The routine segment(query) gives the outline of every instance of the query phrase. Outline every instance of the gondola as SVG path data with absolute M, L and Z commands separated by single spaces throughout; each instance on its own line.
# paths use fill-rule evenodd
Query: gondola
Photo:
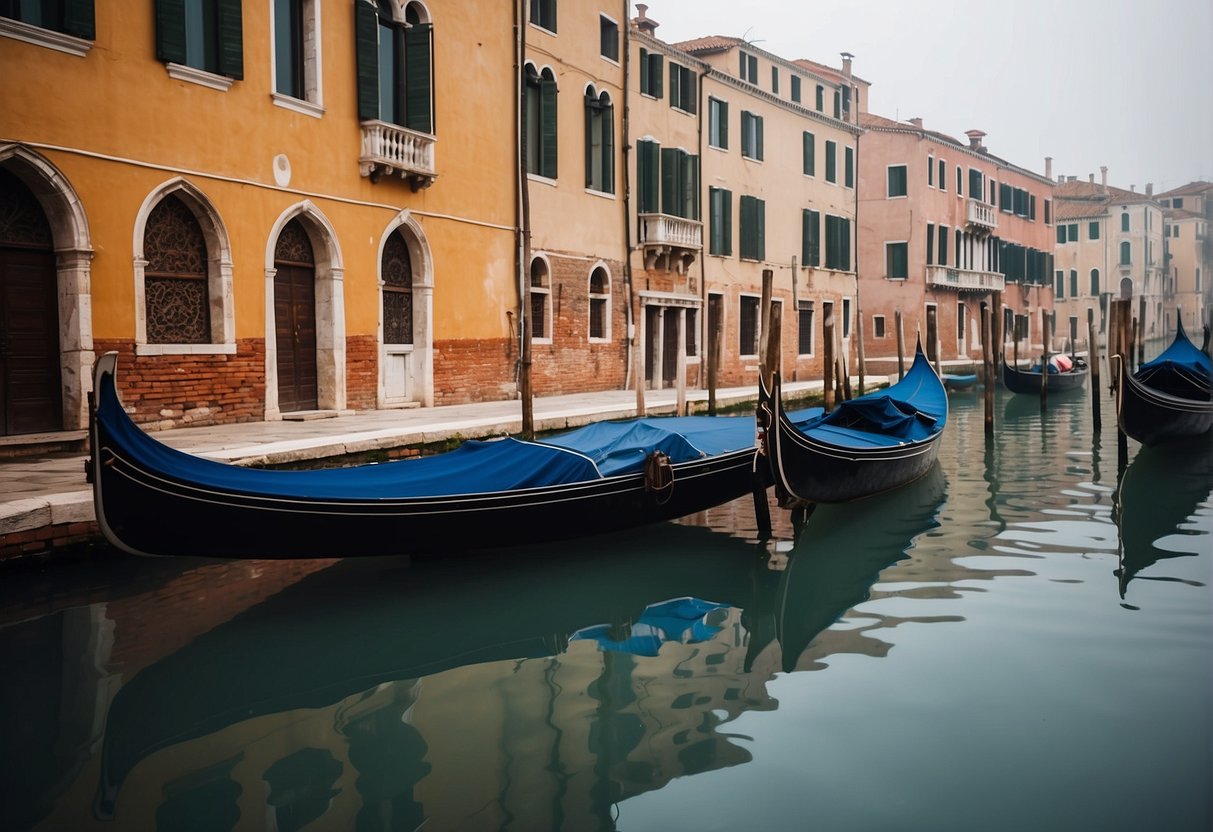
M 1037 364 L 1025 369 L 1014 367 L 1008 364 L 1004 356 L 1002 360 L 1002 372 L 1004 385 L 1013 393 L 1040 396 L 1042 383 L 1041 365 Z M 1076 359 L 1068 370 L 1058 370 L 1053 366 L 1045 375 L 1048 395 L 1082 389 L 1089 374 L 1089 366 L 1082 359 Z
M 115 547 L 134 554 L 243 558 L 287 558 L 409 554 L 440 550 L 493 548 L 586 536 L 672 519 L 714 507 L 769 484 L 765 467 L 756 466 L 754 417 L 673 417 L 600 423 L 535 442 L 510 438 L 467 442 L 447 453 L 387 463 L 303 471 L 251 469 L 198 457 L 164 446 L 133 422 L 123 408 L 116 387 L 116 353 L 107 353 L 97 361 L 90 418 L 91 457 L 88 463 L 96 517 L 103 534 Z
M 950 373 L 946 373 L 941 376 L 946 389 L 951 392 L 965 392 L 974 390 L 977 385 L 978 373 L 968 373 L 964 374 Z
M 948 413 L 947 391 L 918 344 L 913 364 L 904 377 L 889 387 L 843 402 L 829 412 L 796 425 L 782 407 L 779 373 L 774 374 L 770 392 L 760 381 L 758 417 L 766 457 L 776 486 L 795 501 L 810 503 L 846 502 L 897 488 L 922 476 L 935 460 Z
M 1176 337 L 1169 347 L 1155 359 L 1140 366 L 1135 373 L 1130 374 L 1122 355 L 1112 356 L 1117 380 L 1117 412 L 1119 428 L 1126 435 L 1149 447 L 1171 442 L 1196 439 L 1207 435 L 1213 427 L 1213 360 L 1188 339 L 1181 322 L 1177 322 Z

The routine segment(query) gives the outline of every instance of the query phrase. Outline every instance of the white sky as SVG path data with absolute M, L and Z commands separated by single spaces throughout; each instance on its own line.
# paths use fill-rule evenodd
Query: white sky
M 710 35 L 740 36 L 758 47 L 786 59 L 806 58 L 839 68 L 843 51 L 854 53 L 853 72 L 871 84 L 869 111 L 901 120 L 922 116 L 925 126 L 966 142 L 965 130 L 982 129 L 990 153 L 1043 175 L 1045 156 L 1053 156 L 1053 173 L 1086 177 L 1106 164 L 1109 184 L 1142 192 L 1151 181 L 1157 193 L 1198 179 L 1213 180 L 1213 0 L 825 0 L 647 0 L 647 15 L 660 23 L 655 35 L 669 43 Z

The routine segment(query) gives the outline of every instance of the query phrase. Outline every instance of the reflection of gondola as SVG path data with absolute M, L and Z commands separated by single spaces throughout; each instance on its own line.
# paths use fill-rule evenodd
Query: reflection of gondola
M 1120 534 L 1120 562 L 1117 571 L 1120 594 L 1124 598 L 1129 582 L 1141 572 L 1159 560 L 1187 555 L 1192 553 L 1159 548 L 1157 542 L 1166 536 L 1185 533 L 1180 526 L 1194 515 L 1200 502 L 1210 499 L 1213 488 L 1213 453 L 1195 452 L 1181 445 L 1157 448 L 1148 453 L 1138 453 L 1122 475 L 1114 500 L 1114 515 Z
M 779 587 L 775 612 L 777 632 L 782 649 L 784 671 L 793 671 L 801 655 L 816 636 L 836 622 L 846 611 L 867 599 L 870 588 L 885 568 L 902 558 L 916 537 L 939 525 L 937 515 L 946 497 L 946 479 L 938 463 L 923 478 L 903 488 L 854 504 L 817 506 L 801 530 Z
M 700 527 L 666 524 L 646 530 L 645 536 L 618 535 L 579 545 L 576 558 L 557 558 L 552 546 L 541 555 L 513 552 L 507 569 L 489 557 L 434 558 L 403 567 L 395 560 L 346 560 L 283 591 L 138 673 L 114 696 L 107 719 L 96 808 L 99 816 L 111 816 L 121 785 L 135 766 L 157 750 L 208 735 L 249 719 L 305 708 L 322 708 L 386 682 L 412 679 L 479 662 L 555 655 L 563 650 L 569 633 L 602 620 L 623 624 L 635 620 L 653 600 L 689 595 L 745 607 L 752 591 L 755 548 L 745 541 Z

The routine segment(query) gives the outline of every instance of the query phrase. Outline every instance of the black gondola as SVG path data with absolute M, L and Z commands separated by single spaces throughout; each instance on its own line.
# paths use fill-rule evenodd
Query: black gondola
M 769 393 L 760 382 L 759 423 L 763 432 L 766 456 L 776 485 L 797 501 L 811 503 L 847 502 L 896 488 L 923 476 L 935 460 L 948 413 L 947 391 L 918 344 L 913 364 L 902 380 L 884 389 L 841 403 L 827 414 L 796 424 L 787 415 L 782 406 L 779 375 L 775 373 Z
M 1002 361 L 1003 384 L 1013 393 L 1040 396 L 1042 384 L 1042 374 L 1039 364 L 1026 368 L 1017 368 L 1008 364 L 1004 357 Z M 1071 368 L 1063 371 L 1050 371 L 1045 374 L 1048 395 L 1082 389 L 1089 374 L 1089 367 L 1084 361 L 1076 360 Z
M 1194 439 L 1206 436 L 1213 427 L 1213 361 L 1187 338 L 1182 323 L 1178 321 L 1175 339 L 1169 347 L 1155 359 L 1140 366 L 1137 372 L 1130 374 L 1122 355 L 1112 356 L 1117 380 L 1117 412 L 1119 428 L 1126 435 L 1149 447 L 1171 442 Z
M 601 423 L 535 442 L 506 439 L 467 442 L 452 452 L 383 464 L 301 471 L 249 469 L 183 453 L 156 441 L 129 418 L 116 394 L 116 353 L 107 353 L 97 362 L 90 419 L 91 457 L 89 465 L 97 521 L 108 541 L 133 554 L 260 558 L 290 558 L 402 554 L 439 550 L 492 548 L 586 536 L 677 518 L 728 502 L 767 484 L 765 467 L 756 467 L 753 417 L 673 417 Z

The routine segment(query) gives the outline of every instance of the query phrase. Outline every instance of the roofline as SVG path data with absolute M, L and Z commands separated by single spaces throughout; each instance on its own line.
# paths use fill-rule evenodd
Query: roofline
M 993 154 L 976 151 L 962 144 L 957 140 L 944 134 L 908 125 L 902 126 L 898 122 L 898 126 L 876 125 L 863 127 L 864 132 L 874 132 L 897 133 L 916 136 L 920 139 L 932 139 L 947 143 L 951 147 L 967 155 L 975 158 L 994 162 L 998 166 L 1007 168 L 1033 179 L 1043 184 L 1055 186 L 1057 183 L 1041 174 L 1026 169 Z

